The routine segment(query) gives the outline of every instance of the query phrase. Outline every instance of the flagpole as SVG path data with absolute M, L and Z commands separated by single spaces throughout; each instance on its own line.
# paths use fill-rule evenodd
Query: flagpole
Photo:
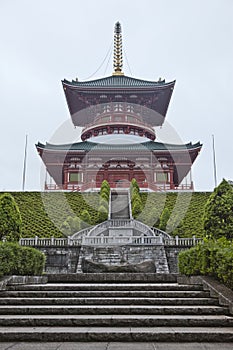
M 213 133 L 212 136 L 212 140 L 213 154 L 213 158 L 214 174 L 214 179 L 215 187 L 217 187 L 217 176 L 216 161 L 215 146 L 215 141 Z
M 23 171 L 22 187 L 22 191 L 26 190 L 25 189 L 26 172 L 27 158 L 27 146 L 28 140 L 28 136 L 26 133 L 25 144 L 24 156 Z

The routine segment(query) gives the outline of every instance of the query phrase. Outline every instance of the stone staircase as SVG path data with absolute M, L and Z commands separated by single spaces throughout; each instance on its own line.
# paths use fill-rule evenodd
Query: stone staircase
M 47 284 L 9 285 L 6 290 L 0 292 L 0 342 L 12 341 L 65 342 L 101 341 L 110 342 L 118 341 L 125 342 L 149 342 L 153 341 L 164 342 L 233 342 L 233 318 L 229 314 L 228 308 L 220 306 L 217 298 L 210 297 L 209 291 L 204 291 L 202 285 L 177 284 L 177 275 L 141 274 L 75 274 L 73 275 L 51 275 Z
M 128 191 L 125 191 L 119 190 L 117 191 L 111 191 L 111 219 L 130 219 L 130 213 Z

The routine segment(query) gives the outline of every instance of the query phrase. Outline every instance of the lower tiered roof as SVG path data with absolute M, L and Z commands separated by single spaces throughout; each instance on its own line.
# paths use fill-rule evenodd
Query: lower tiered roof
M 196 150 L 200 150 L 203 145 L 199 142 L 192 144 L 191 142 L 186 144 L 172 144 L 150 141 L 141 143 L 115 144 L 99 143 L 84 141 L 85 142 L 80 142 L 67 144 L 57 145 L 49 143 L 44 144 L 40 143 L 40 142 L 36 145 L 37 149 L 41 149 L 59 151 L 87 151 L 87 152 L 92 150 L 109 151 L 144 151 L 147 149 L 150 151 L 175 151 Z

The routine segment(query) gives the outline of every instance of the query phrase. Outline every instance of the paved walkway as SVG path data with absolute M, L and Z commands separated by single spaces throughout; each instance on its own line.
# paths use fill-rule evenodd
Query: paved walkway
M 75 342 L 57 343 L 29 343 L 22 342 L 16 343 L 7 343 L 0 343 L 0 350 L 233 350 L 233 343 L 119 343 L 115 342 L 109 343 L 104 342 L 92 343 L 79 343 Z

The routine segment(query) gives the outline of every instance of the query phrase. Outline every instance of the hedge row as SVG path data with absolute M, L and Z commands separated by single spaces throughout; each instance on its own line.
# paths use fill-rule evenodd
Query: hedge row
M 82 193 L 72 192 L 68 193 L 58 192 L 54 193 L 50 192 L 12 192 L 21 214 L 22 220 L 22 237 L 32 237 L 36 235 L 39 237 L 64 237 L 63 233 L 59 230 L 64 221 L 70 216 L 74 217 L 75 216 L 80 217 L 82 212 L 86 209 L 89 213 L 91 218 L 91 225 L 94 225 L 98 223 L 98 218 L 99 194 L 95 193 Z
M 68 216 L 76 216 L 80 217 L 83 210 L 87 210 L 91 218 L 91 225 L 96 225 L 99 221 L 99 215 L 100 195 L 97 193 L 79 193 L 75 192 L 67 193 L 25 192 L 13 192 L 12 194 L 19 207 L 22 218 L 22 237 L 32 237 L 36 235 L 40 237 L 62 237 L 63 235 L 59 229 Z M 184 217 L 177 228 L 168 230 L 173 236 L 178 235 L 181 237 L 191 237 L 194 235 L 201 238 L 204 234 L 202 218 L 205 204 L 211 193 L 196 193 L 192 193 L 191 201 L 188 207 L 184 204 L 187 202 L 186 197 L 191 195 L 184 193 L 179 193 L 179 202 L 175 212 L 173 210 L 177 201 L 178 193 L 144 193 L 140 194 L 143 208 L 147 201 L 146 207 L 142 210 L 142 214 L 137 219 L 151 226 L 159 227 L 158 220 L 164 208 L 168 208 L 172 218 L 168 222 L 168 227 L 172 226 L 174 221 L 176 222 L 176 213 L 180 214 L 184 213 Z M 52 222 L 51 218 L 55 219 Z M 46 203 L 46 209 L 44 206 Z
M 141 193 L 140 195 L 142 200 L 143 206 L 146 205 L 142 212 L 142 216 L 137 219 L 150 226 L 159 227 L 161 215 L 166 208 L 170 213 L 170 217 L 167 223 L 165 231 L 174 236 L 178 235 L 180 237 L 191 237 L 194 235 L 197 237 L 204 237 L 203 218 L 205 205 L 211 193 L 209 192 L 199 192 L 185 193 L 180 192 L 178 193 Z
M 207 275 L 212 276 L 216 278 L 225 284 L 233 290 L 233 241 L 228 241 L 225 237 L 217 240 L 207 240 L 200 244 L 186 251 L 182 251 L 179 255 L 179 270 L 181 274 L 189 275 Z
M 9 275 L 41 275 L 43 272 L 45 264 L 45 255 L 38 250 L 30 247 L 23 247 L 16 243 L 4 242 L 0 242 L 0 276 Z

